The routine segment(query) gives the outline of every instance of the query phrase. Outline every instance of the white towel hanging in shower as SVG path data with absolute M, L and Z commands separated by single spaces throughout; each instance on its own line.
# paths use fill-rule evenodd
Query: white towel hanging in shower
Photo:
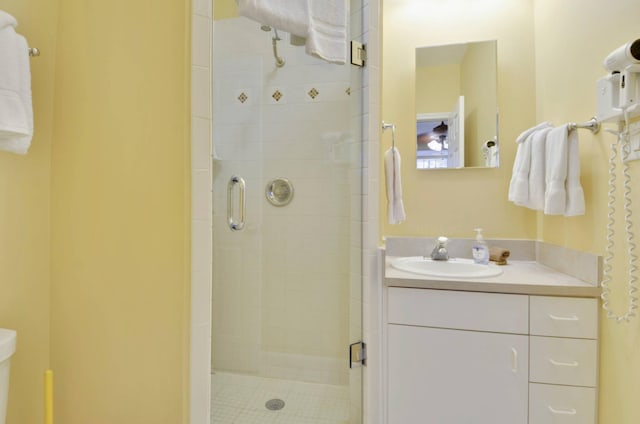
M 344 0 L 325 0 L 321 2 L 312 0 L 237 0 L 239 14 L 261 23 L 306 39 L 305 46 L 307 53 L 333 63 L 342 64 L 346 63 L 347 47 L 346 5 Z

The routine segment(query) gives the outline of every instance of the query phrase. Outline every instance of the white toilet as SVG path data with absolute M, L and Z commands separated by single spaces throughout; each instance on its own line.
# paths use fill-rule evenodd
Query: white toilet
M 13 330 L 4 329 L 0 328 L 0 424 L 5 424 L 7 405 L 9 385 L 10 358 L 14 354 L 16 346 L 16 332 Z

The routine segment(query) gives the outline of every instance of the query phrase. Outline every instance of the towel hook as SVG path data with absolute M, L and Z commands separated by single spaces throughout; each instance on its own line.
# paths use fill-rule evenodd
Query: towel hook
M 40 56 L 40 52 L 38 48 L 28 48 L 28 50 L 29 56 L 34 57 Z
M 383 132 L 386 130 L 390 128 L 392 131 L 392 148 L 395 149 L 395 124 L 387 123 L 386 124 L 383 120 L 382 122 L 382 128 Z

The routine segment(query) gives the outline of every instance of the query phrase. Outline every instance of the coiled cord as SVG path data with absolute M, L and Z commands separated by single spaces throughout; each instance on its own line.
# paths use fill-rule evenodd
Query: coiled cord
M 607 130 L 617 135 L 617 141 L 611 144 L 612 152 L 609 161 L 609 179 L 606 250 L 601 286 L 603 290 L 601 296 L 603 303 L 603 308 L 606 312 L 608 318 L 614 319 L 619 323 L 623 321 L 629 322 L 636 314 L 638 298 L 635 293 L 638 291 L 636 274 L 637 268 L 636 264 L 638 257 L 635 252 L 636 246 L 634 239 L 632 216 L 631 185 L 631 178 L 627 159 L 630 152 L 629 121 L 629 112 L 624 110 L 624 126 L 620 125 L 618 132 Z M 614 254 L 615 197 L 616 185 L 616 160 L 618 155 L 617 150 L 619 146 L 621 151 L 623 182 L 623 192 L 624 216 L 627 250 L 629 260 L 628 279 L 628 286 L 629 304 L 626 312 L 621 315 L 614 313 L 609 304 L 609 297 L 611 293 L 610 283 L 612 279 L 611 272 L 613 267 L 612 262 Z

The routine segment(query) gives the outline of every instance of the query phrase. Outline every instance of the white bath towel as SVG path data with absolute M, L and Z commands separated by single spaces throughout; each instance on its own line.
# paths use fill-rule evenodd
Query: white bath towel
M 527 206 L 529 202 L 529 174 L 531 163 L 531 137 L 536 131 L 549 127 L 551 123 L 544 122 L 523 132 L 517 137 L 516 142 L 518 145 L 516 156 L 513 167 L 508 196 L 509 200 L 520 206 Z
M 584 215 L 585 211 L 585 207 L 584 192 L 580 182 L 580 169 L 579 140 L 578 131 L 575 130 L 568 133 L 568 155 L 566 188 L 567 198 L 564 216 L 571 216 Z
M 524 141 L 519 143 L 518 145 L 513 167 L 508 196 L 508 200 L 520 206 L 526 206 L 529 198 L 528 187 L 528 179 L 531 157 L 531 144 L 529 138 L 532 135 L 530 134 Z
M 566 124 L 551 130 L 547 136 L 545 157 L 546 163 L 546 187 L 544 213 L 552 215 L 564 215 L 568 211 L 569 201 L 568 203 L 567 181 L 569 161 L 569 140 L 570 138 L 577 143 L 577 133 L 571 132 Z M 580 204 L 584 205 L 584 199 L 580 200 L 575 197 L 583 196 L 579 181 L 579 175 L 575 175 L 576 169 L 572 169 L 574 182 L 573 180 L 571 206 L 573 215 L 580 211 Z M 571 161 L 580 160 L 577 156 L 577 145 L 572 148 L 572 155 L 577 157 Z M 577 171 L 579 174 L 579 164 Z
M 306 37 L 308 32 L 309 24 L 309 0 L 236 0 L 238 5 L 238 13 L 242 16 L 249 18 L 262 24 L 265 24 L 301 37 Z
M 387 213 L 388 211 L 388 220 L 389 224 L 401 224 L 406 218 L 402 196 L 401 169 L 401 160 L 398 148 L 392 147 L 385 152 L 384 159 L 386 186 L 386 193 L 388 204 Z
M 306 52 L 310 54 L 333 63 L 346 64 L 347 48 L 346 15 L 345 0 L 326 0 L 321 2 L 312 0 L 237 0 L 239 14 L 261 23 L 266 24 L 294 35 L 305 39 Z
M 550 126 L 534 132 L 530 140 L 531 146 L 531 161 L 528 182 L 528 187 L 529 199 L 526 206 L 531 209 L 540 211 L 544 211 L 545 197 L 545 163 L 546 159 L 545 157 L 546 137 L 551 130 Z
M 346 16 L 346 9 L 345 0 L 331 0 L 319 1 L 309 0 L 310 12 L 309 29 L 306 44 L 306 52 L 332 63 L 343 64 L 346 62 L 347 47 Z
M 31 93 L 31 81 L 29 64 L 28 45 L 24 37 L 14 32 L 18 22 L 10 15 L 0 10 L 0 149 L 20 154 L 26 154 L 30 145 L 33 133 L 33 115 Z
M 547 121 L 539 123 L 535 126 L 528 129 L 524 131 L 517 137 L 516 142 L 518 144 L 523 143 L 532 133 L 541 129 L 548 128 L 549 128 L 553 125 L 549 122 Z

